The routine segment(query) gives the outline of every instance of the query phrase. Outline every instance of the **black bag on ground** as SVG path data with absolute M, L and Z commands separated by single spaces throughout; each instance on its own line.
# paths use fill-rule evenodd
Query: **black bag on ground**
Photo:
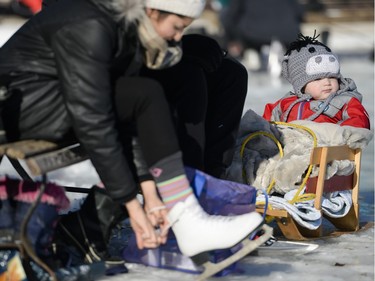
M 84 202 L 79 210 L 62 216 L 57 226 L 55 240 L 56 247 L 58 252 L 60 251 L 60 256 L 68 255 L 70 260 L 72 260 L 72 251 L 75 255 L 75 263 L 92 263 L 100 261 L 104 261 L 107 263 L 116 262 L 108 253 L 108 244 L 113 227 L 128 216 L 125 207 L 113 201 L 106 192 L 105 189 L 95 186 L 90 189 Z M 119 262 L 125 263 L 122 259 Z

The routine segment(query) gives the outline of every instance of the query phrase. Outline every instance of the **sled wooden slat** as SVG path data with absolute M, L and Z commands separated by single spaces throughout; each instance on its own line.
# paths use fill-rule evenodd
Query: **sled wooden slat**
M 324 185 L 324 191 L 327 192 L 332 192 L 346 190 L 351 190 L 353 187 L 353 182 L 354 176 L 352 173 L 351 175 L 343 176 L 336 175 L 327 180 L 325 180 Z M 308 180 L 306 187 L 305 193 L 314 193 L 316 192 L 317 182 L 317 178 L 319 177 L 313 177 Z
M 314 207 L 321 212 L 322 206 L 322 197 L 324 192 L 340 191 L 345 190 L 352 190 L 352 205 L 350 211 L 346 216 L 339 218 L 332 218 L 323 216 L 328 220 L 339 230 L 350 231 L 357 231 L 359 228 L 359 206 L 358 202 L 360 170 L 361 166 L 361 149 L 352 149 L 345 145 L 341 146 L 319 147 L 314 148 L 311 154 L 310 163 L 311 164 L 319 167 L 318 177 L 308 180 L 307 187 L 309 193 L 315 193 Z M 306 240 L 315 237 L 320 237 L 323 232 L 322 226 L 315 230 L 309 230 L 299 225 L 286 210 L 271 209 L 266 211 L 266 215 L 274 217 L 282 233 L 287 239 L 294 240 Z M 354 162 L 355 168 L 354 173 L 349 176 L 335 176 L 326 181 L 326 173 L 327 165 L 335 160 L 349 160 Z M 256 211 L 260 213 L 264 213 L 264 209 L 258 206 Z
M 269 209 L 266 211 L 266 215 L 272 216 L 275 217 L 284 218 L 289 217 L 289 216 L 288 212 L 283 209 Z M 257 211 L 263 213 L 264 213 L 264 209 L 257 206 Z
M 346 146 L 319 147 L 315 148 L 312 153 L 310 161 L 311 164 L 320 166 L 317 182 L 316 189 L 316 196 L 314 205 L 316 209 L 321 210 L 322 195 L 325 190 L 325 186 L 326 170 L 327 164 L 335 160 L 349 160 L 354 161 L 355 169 L 352 179 L 347 179 L 351 181 L 352 197 L 354 206 L 358 204 L 359 180 L 361 164 L 361 149 L 352 149 L 345 145 Z M 336 191 L 345 190 L 338 185 Z M 316 157 L 319 155 L 320 159 Z

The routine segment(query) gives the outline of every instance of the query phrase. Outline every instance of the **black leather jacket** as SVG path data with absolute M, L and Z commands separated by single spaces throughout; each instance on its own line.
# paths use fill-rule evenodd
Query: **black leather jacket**
M 118 139 L 115 114 L 112 101 L 113 82 L 120 76 L 129 71 L 129 67 L 142 62 L 135 59 L 138 45 L 135 22 L 143 10 L 143 1 L 135 0 L 60 0 L 30 19 L 26 23 L 0 50 L 0 75 L 7 84 L 9 98 L 1 102 L 1 114 L 8 141 L 33 138 L 56 140 L 64 138 L 71 130 L 86 150 L 100 177 L 112 198 L 120 202 L 126 202 L 135 197 L 137 189 Z

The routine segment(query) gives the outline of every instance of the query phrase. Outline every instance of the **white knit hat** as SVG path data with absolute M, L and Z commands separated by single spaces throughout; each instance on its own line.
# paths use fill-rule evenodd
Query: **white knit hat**
M 146 7 L 159 10 L 168 12 L 176 14 L 183 16 L 194 18 L 198 18 L 201 14 L 205 6 L 205 0 L 146 0 L 145 2 Z

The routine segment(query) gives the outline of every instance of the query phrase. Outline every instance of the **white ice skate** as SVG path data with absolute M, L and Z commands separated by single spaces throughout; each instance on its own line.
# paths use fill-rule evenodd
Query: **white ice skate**
M 177 241 L 180 251 L 185 255 L 191 257 L 196 264 L 202 265 L 205 269 L 203 273 L 199 276 L 198 280 L 203 280 L 211 276 L 237 261 L 264 243 L 272 234 L 272 229 L 266 225 L 262 226 L 263 222 L 262 216 L 255 212 L 236 216 L 212 216 L 207 214 L 202 208 L 194 195 L 190 195 L 184 202 L 177 203 L 168 213 L 168 218 Z M 227 249 L 232 247 L 242 242 L 242 248 L 232 256 L 217 264 L 209 262 L 207 252 L 212 250 Z M 255 240 L 250 240 L 249 235 L 255 231 L 261 230 L 259 228 L 264 228 L 264 234 Z

